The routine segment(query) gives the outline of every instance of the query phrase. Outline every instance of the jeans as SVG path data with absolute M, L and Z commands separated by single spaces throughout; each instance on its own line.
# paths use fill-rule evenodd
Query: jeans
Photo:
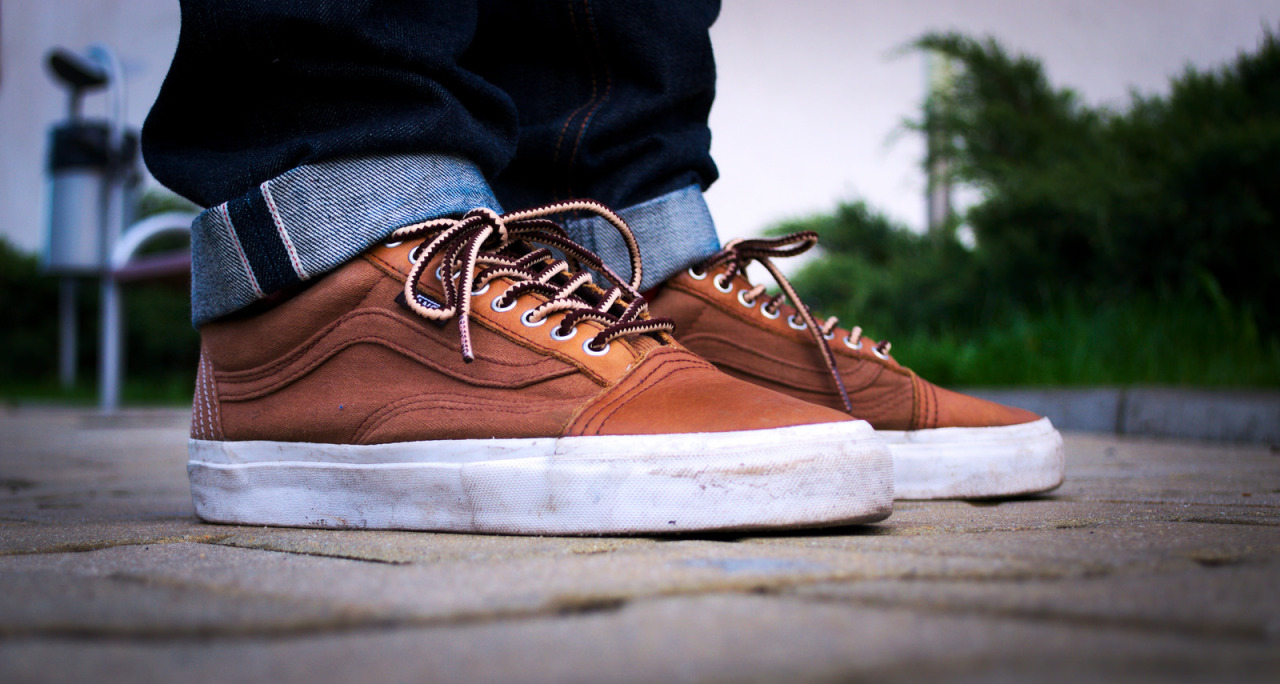
M 406 223 L 464 212 L 476 206 L 517 209 L 572 197 L 589 197 L 615 207 L 637 232 L 647 277 L 641 287 L 652 287 L 720 246 L 701 194 L 716 177 L 706 120 L 714 94 L 714 65 L 707 30 L 718 13 L 717 0 L 563 1 L 525 0 L 182 0 L 182 30 L 173 63 L 143 130 L 143 152 L 149 168 L 160 182 L 207 209 L 193 227 L 193 318 L 201 324 L 337 267 Z M 598 219 L 570 220 L 565 225 L 576 240 L 595 251 L 624 277 L 629 269 L 620 238 Z

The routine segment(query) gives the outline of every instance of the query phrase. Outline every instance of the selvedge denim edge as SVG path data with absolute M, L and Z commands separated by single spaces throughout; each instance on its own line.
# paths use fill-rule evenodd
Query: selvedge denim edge
M 257 190 L 202 212 L 192 226 L 192 318 L 196 326 L 233 312 L 289 285 L 321 275 L 358 255 L 398 227 L 422 220 L 463 213 L 477 207 L 502 210 L 479 169 L 464 158 L 436 155 L 397 155 L 337 160 L 298 167 L 261 184 Z

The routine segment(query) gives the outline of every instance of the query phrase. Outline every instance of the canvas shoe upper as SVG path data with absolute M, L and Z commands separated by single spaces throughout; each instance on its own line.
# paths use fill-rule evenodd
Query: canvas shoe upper
M 771 259 L 800 254 L 816 244 L 817 234 L 806 232 L 775 239 L 733 241 L 701 264 L 667 281 L 651 303 L 652 311 L 676 322 L 675 336 L 684 345 L 725 372 L 765 388 L 845 412 L 870 422 L 886 439 L 894 456 L 896 498 L 918 499 L 1005 496 L 1044 491 L 1057 487 L 1064 478 L 1062 439 L 1047 419 L 1028 412 L 940 388 L 899 364 L 889 353 L 890 344 L 866 338 L 859 328 L 841 329 L 834 317 L 819 322 L 806 307 Z M 744 273 L 751 262 L 761 263 L 776 279 L 783 292 L 769 297 L 763 285 L 752 285 Z
M 614 223 L 634 247 L 628 229 L 613 213 L 594 203 L 578 202 L 500 216 L 486 210 L 398 229 L 389 239 L 281 303 L 201 326 L 202 349 L 194 408 L 189 469 L 197 514 L 210 521 L 294 526 L 421 529 L 530 534 L 664 533 L 706 529 L 799 527 L 873 521 L 889 515 L 892 497 L 891 459 L 882 441 L 865 421 L 731 378 L 671 339 L 671 321 L 650 316 L 635 287 L 641 275 L 637 256 L 626 282 L 544 217 L 566 211 L 594 211 Z M 603 273 L 607 287 L 595 286 L 587 269 Z

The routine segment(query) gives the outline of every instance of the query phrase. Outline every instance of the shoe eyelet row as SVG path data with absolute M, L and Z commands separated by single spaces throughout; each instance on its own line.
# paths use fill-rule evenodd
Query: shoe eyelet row
M 724 273 L 714 278 L 713 283 L 717 290 L 723 293 L 730 293 L 733 289 L 733 285 L 731 280 L 723 277 Z
M 400 246 L 402 243 L 402 241 L 391 241 L 383 243 L 383 247 L 390 249 Z
M 421 245 L 419 245 L 410 250 L 407 255 L 407 259 L 410 264 L 416 264 L 420 251 Z M 437 269 L 437 278 L 439 278 L 439 269 Z
M 873 355 L 874 355 L 882 360 L 888 360 L 888 355 L 884 353 L 877 347 L 873 347 L 872 351 Z
M 824 334 L 824 339 L 829 341 L 833 339 L 834 339 L 835 335 L 834 331 Z
M 687 271 L 690 277 L 696 280 L 704 280 L 707 276 L 707 272 L 703 272 L 699 273 L 691 266 Z
M 484 294 L 489 291 L 490 287 L 490 283 L 486 283 L 483 287 L 478 290 L 474 290 L 471 292 L 471 296 L 476 297 Z
M 584 352 L 591 356 L 603 356 L 609 352 L 611 346 L 608 342 L 600 350 L 593 349 L 591 345 L 593 338 L 586 339 L 582 347 Z
M 567 333 L 560 333 L 560 326 L 553 326 L 549 332 L 550 338 L 555 341 L 566 341 L 576 336 L 577 332 L 577 326 L 571 327 Z M 602 349 L 594 349 L 591 345 L 594 338 L 585 339 L 582 347 L 584 352 L 591 356 L 604 356 L 611 350 L 611 343 L 606 343 Z M 534 328 L 547 324 L 548 318 L 544 317 L 537 321 L 531 320 L 536 309 L 531 309 L 524 312 L 520 317 L 521 323 L 527 327 Z M 506 305 L 498 304 L 504 298 L 500 296 L 491 300 L 490 305 L 493 310 L 500 313 L 509 311 L 515 307 L 517 302 L 513 301 Z M 482 294 L 490 288 L 488 283 L 482 289 L 473 293 L 473 295 Z
M 859 351 L 863 348 L 863 344 L 860 338 L 855 345 L 851 340 L 850 337 L 846 335 L 846 337 L 842 340 L 845 346 L 855 351 Z
M 807 328 L 807 324 L 803 321 L 797 321 L 796 316 L 794 314 L 788 318 L 787 322 L 790 327 L 796 330 L 803 330 Z
M 754 308 L 756 301 L 748 301 L 746 298 L 747 290 L 744 289 L 739 291 L 737 297 L 739 302 L 745 307 L 749 309 Z
M 437 267 L 435 274 L 437 280 L 442 283 L 444 282 L 442 267 Z M 452 273 L 452 279 L 455 280 L 459 278 L 461 274 L 459 273 Z M 415 257 L 411 256 L 410 259 L 410 263 L 416 263 Z
M 777 319 L 780 315 L 780 309 L 775 309 L 771 311 L 766 307 L 761 307 L 761 313 L 767 318 L 771 320 Z

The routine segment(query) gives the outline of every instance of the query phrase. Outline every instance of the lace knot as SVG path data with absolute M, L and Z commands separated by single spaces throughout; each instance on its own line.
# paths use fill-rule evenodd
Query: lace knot
M 387 239 L 398 242 L 421 238 L 422 242 L 410 252 L 413 265 L 405 282 L 404 297 L 413 312 L 431 321 L 457 319 L 463 359 L 469 364 L 475 357 L 470 331 L 471 297 L 486 291 L 492 282 L 503 277 L 512 283 L 495 302 L 495 309 L 509 310 L 523 294 L 536 293 L 547 299 L 525 314 L 534 324 L 562 311 L 563 319 L 556 329 L 567 339 L 578 324 L 592 320 L 604 328 L 583 347 L 591 354 L 604 354 L 612 340 L 625 335 L 672 332 L 675 325 L 667 318 L 649 318 L 647 303 L 637 290 L 642 277 L 639 250 L 631 230 L 620 217 L 599 203 L 587 200 L 563 202 L 501 215 L 487 208 L 472 209 L 461 218 L 434 219 L 396 229 Z M 573 211 L 589 211 L 601 216 L 621 233 L 631 254 L 631 280 L 624 281 L 589 250 L 574 243 L 560 226 L 545 217 Z M 439 258 L 441 263 L 435 272 L 445 299 L 437 309 L 420 304 L 415 294 L 429 263 Z M 602 274 L 612 285 L 606 291 L 597 287 L 584 267 Z

